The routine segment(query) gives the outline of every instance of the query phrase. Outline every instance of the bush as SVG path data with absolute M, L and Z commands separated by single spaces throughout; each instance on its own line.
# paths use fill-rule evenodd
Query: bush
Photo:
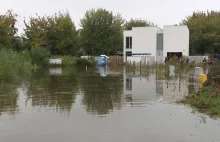
M 50 51 L 48 49 L 40 47 L 32 47 L 31 52 L 32 64 L 35 64 L 39 66 L 45 66 L 49 64 Z
M 63 66 L 72 66 L 76 64 L 76 60 L 75 57 L 71 56 L 63 56 L 63 58 L 62 62 Z
M 31 69 L 32 67 L 29 53 L 25 51 L 23 53 L 19 53 L 9 49 L 2 48 L 0 51 L 0 78 L 5 80 L 11 78 L 21 76 L 22 74 L 27 75 L 31 73 Z
M 88 60 L 83 58 L 80 58 L 76 59 L 76 65 L 81 66 L 81 65 L 88 66 L 94 66 L 95 64 L 95 62 L 91 62 Z

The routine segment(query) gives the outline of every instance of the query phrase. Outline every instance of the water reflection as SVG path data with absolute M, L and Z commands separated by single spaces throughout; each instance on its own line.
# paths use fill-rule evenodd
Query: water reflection
M 186 95 L 188 95 L 189 91 L 189 86 L 190 88 L 190 93 L 194 93 L 199 90 L 197 90 L 198 83 L 194 82 L 190 82 L 186 76 L 187 73 L 186 70 L 180 70 L 180 68 L 178 73 L 177 76 L 174 70 L 176 70 L 172 67 L 169 67 L 169 72 L 171 72 L 171 74 L 169 74 L 170 79 L 164 79 L 165 74 L 161 74 L 161 70 L 156 70 L 156 72 L 150 72 L 149 74 L 145 75 L 135 75 L 127 73 L 126 74 L 124 70 L 124 94 L 126 102 L 139 102 L 143 103 L 159 101 L 168 102 L 175 102 L 181 99 Z M 181 75 L 184 74 L 186 75 Z M 173 77 L 176 76 L 175 78 Z
M 58 75 L 62 75 L 62 68 L 50 68 L 49 71 L 50 75 L 53 76 Z
M 0 115 L 4 114 L 13 115 L 19 110 L 17 101 L 18 99 L 18 90 L 21 85 L 21 83 L 19 82 L 5 81 L 1 81 L 0 84 Z
M 32 76 L 31 81 L 31 85 L 29 89 L 28 98 L 28 100 L 31 100 L 32 106 L 36 106 L 44 108 L 52 108 L 56 110 L 57 111 L 61 112 L 63 111 L 70 112 L 72 106 L 75 101 L 75 96 L 78 90 L 78 87 L 76 74 L 73 74 L 75 70 L 71 69 L 63 69 L 59 68 L 57 69 L 50 69 L 50 73 L 41 70 L 37 73 Z M 63 72 L 62 74 L 61 76 L 61 72 Z
M 103 78 L 99 76 L 84 76 L 82 80 L 81 88 L 82 88 L 84 92 L 83 103 L 86 107 L 86 110 L 91 113 L 94 114 L 107 114 L 115 108 L 120 108 L 121 98 L 122 90 L 123 86 L 122 81 L 122 75 L 118 75 L 120 76 L 107 76 L 104 78 Z
M 95 72 L 92 68 L 87 71 L 85 69 L 75 68 L 57 68 L 39 69 L 32 76 L 29 82 L 31 84 L 26 88 L 28 89 L 26 103 L 30 103 L 32 108 L 39 108 L 49 110 L 54 110 L 61 113 L 67 112 L 69 114 L 74 107 L 77 96 L 80 96 L 79 103 L 84 106 L 85 110 L 89 113 L 95 115 L 101 115 L 108 114 L 117 109 L 121 109 L 125 104 L 129 103 L 135 106 L 134 104 L 145 104 L 151 102 L 174 102 L 182 98 L 189 93 L 193 93 L 199 89 L 198 83 L 194 82 L 189 82 L 188 78 L 184 78 L 180 75 L 186 72 L 182 70 L 175 78 L 166 79 L 165 80 L 161 70 L 151 71 L 139 75 L 136 73 L 126 73 L 125 69 L 112 68 L 105 66 L 98 66 Z M 18 96 L 16 92 L 17 86 L 10 82 L 11 86 L 6 84 L 2 87 L 1 94 L 5 92 L 14 95 L 1 95 L 1 106 L 0 111 L 3 112 L 14 112 L 18 110 L 18 106 L 17 102 Z M 15 88 L 9 88 L 10 86 Z
M 89 141 L 93 142 L 114 141 L 125 142 L 166 141 L 172 142 L 179 141 L 185 141 L 206 142 L 211 140 L 215 141 L 219 140 L 219 130 L 220 122 L 195 114 L 191 113 L 192 109 L 182 105 L 168 104 L 165 102 L 174 102 L 188 93 L 193 93 L 199 87 L 197 82 L 192 82 L 185 78 L 187 70 L 178 70 L 174 77 L 169 78 L 169 73 L 166 80 L 161 70 L 144 72 L 140 75 L 134 72 L 125 74 L 125 70 L 118 69 L 108 67 L 106 71 L 103 67 L 100 71 L 108 74 L 104 77 L 99 74 L 100 68 L 84 70 L 85 68 L 81 69 L 71 68 L 59 68 L 39 69 L 33 75 L 31 79 L 25 82 L 1 82 L 0 87 L 0 113 L 5 115 L 0 115 L 0 139 L 5 142 L 18 141 L 27 142 L 31 141 L 36 142 L 40 141 L 59 142 L 64 140 L 69 141 L 75 140 L 84 142 Z M 11 114 L 17 118 L 11 121 L 7 114 Z M 68 113 L 70 115 L 59 115 Z M 97 116 L 106 116 L 104 117 L 95 117 Z M 26 90 L 21 89 L 26 87 Z
M 99 66 L 97 67 L 100 74 L 100 76 L 104 77 L 107 76 L 108 72 L 108 70 L 107 66 Z

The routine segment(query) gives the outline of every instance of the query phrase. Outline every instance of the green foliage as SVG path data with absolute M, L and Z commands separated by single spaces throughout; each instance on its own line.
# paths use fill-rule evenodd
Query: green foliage
M 48 43 L 51 47 L 51 53 L 54 54 L 60 54 L 65 55 L 63 54 L 75 55 L 76 53 L 76 45 L 77 35 L 74 23 L 73 23 L 69 13 L 63 13 L 65 14 L 60 13 L 59 14 L 55 14 L 55 16 L 49 19 L 49 21 L 50 25 L 54 25 L 52 29 L 51 27 L 49 34 L 48 32 Z
M 76 64 L 76 58 L 72 56 L 65 56 L 61 57 L 63 58 L 62 62 L 63 66 L 72 66 Z
M 50 53 L 48 49 L 40 47 L 33 47 L 31 50 L 32 65 L 33 64 L 35 64 L 39 66 L 45 66 L 49 64 L 49 61 Z
M 12 48 L 17 51 L 23 51 L 24 50 L 24 46 L 22 37 L 16 36 L 15 36 L 12 41 Z
M 184 103 L 189 104 L 194 107 L 198 109 L 198 111 L 206 113 L 210 115 L 211 116 L 219 116 L 220 114 L 220 92 L 216 92 L 217 89 L 219 90 L 219 88 L 216 88 L 213 86 L 206 86 L 202 88 L 198 94 L 194 94 L 192 95 L 186 96 L 184 100 L 181 101 L 181 103 Z
M 220 26 L 219 28 L 220 20 L 220 12 L 218 11 L 209 11 L 205 12 L 201 11 L 202 12 L 198 11 L 199 12 L 195 12 L 191 15 L 185 18 L 180 24 L 183 25 L 187 25 L 190 31 L 190 53 L 193 54 L 200 54 L 211 53 L 211 54 L 216 52 L 220 53 Z
M 15 14 L 10 10 L 8 10 L 5 15 L 0 15 L 0 47 L 7 47 L 7 48 L 12 46 L 11 44 L 17 31 L 17 28 L 15 26 L 17 20 L 16 19 L 17 15 Z
M 63 54 L 75 55 L 77 50 L 76 46 L 77 40 L 77 35 L 74 23 L 73 23 L 69 13 L 64 13 L 58 12 L 60 13 L 57 13 L 53 16 L 45 16 L 41 17 L 39 16 L 36 18 L 32 17 L 29 22 L 24 21 L 25 25 L 26 28 L 24 29 L 25 33 L 24 35 L 28 40 L 28 46 L 32 48 L 37 46 L 46 47 L 50 48 L 50 52 L 53 54 L 65 55 Z
M 83 58 L 80 58 L 76 59 L 76 65 L 81 66 L 94 66 L 95 64 L 95 63 Z
M 123 32 L 122 26 L 124 22 L 124 20 L 121 16 L 120 14 L 114 15 L 110 12 L 104 9 L 99 8 L 101 9 L 94 10 L 96 9 L 88 10 L 85 14 L 85 15 L 83 19 L 81 19 L 81 26 L 82 28 L 80 32 L 80 37 L 81 43 L 85 50 L 88 55 L 96 55 L 105 54 L 110 55 L 108 54 L 113 54 L 118 50 L 122 50 L 122 44 L 123 40 L 122 30 Z
M 0 51 L 0 79 L 8 79 L 24 75 L 26 76 L 31 73 L 31 64 L 30 55 L 29 57 L 28 53 L 19 53 L 14 51 L 10 49 L 8 49 L 2 48 Z
M 145 27 L 156 26 L 154 23 L 150 22 L 146 21 L 148 20 L 136 19 L 131 19 L 131 20 L 126 22 L 124 26 L 124 29 L 127 30 L 132 30 L 132 27 Z

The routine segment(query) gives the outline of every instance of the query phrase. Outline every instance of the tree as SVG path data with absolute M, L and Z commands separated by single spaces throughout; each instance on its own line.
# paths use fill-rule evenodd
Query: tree
M 25 27 L 24 32 L 24 37 L 27 39 L 29 48 L 42 46 L 43 45 L 47 45 L 47 36 L 50 28 L 48 20 L 51 17 L 41 17 L 37 15 L 37 17 L 31 17 L 29 21 L 30 22 L 27 22 L 24 20 Z
M 77 34 L 75 25 L 72 21 L 71 17 L 70 17 L 69 13 L 58 13 L 53 17 L 48 19 L 50 27 L 49 30 L 47 37 L 48 35 L 48 42 L 50 45 L 52 54 L 68 54 L 75 55 L 76 53 L 77 48 L 76 47 L 78 35 Z
M 190 31 L 190 54 L 199 54 L 212 53 L 216 53 L 216 52 L 220 53 L 220 26 L 219 28 L 220 22 L 220 12 L 218 11 L 208 11 L 206 12 L 200 11 L 196 12 L 193 12 L 193 14 L 185 18 L 180 24 L 181 25 L 187 25 Z
M 113 28 L 114 26 L 113 32 L 114 30 L 113 36 L 114 40 L 113 38 L 113 48 L 114 48 L 113 50 L 115 54 L 118 51 L 123 51 L 123 32 L 124 28 L 123 30 L 123 25 L 125 22 L 126 21 L 122 18 L 121 14 L 118 14 L 114 16 L 113 23 Z
M 24 46 L 22 37 L 19 36 L 15 36 L 12 41 L 12 48 L 18 51 L 23 51 L 24 50 Z
M 37 47 L 35 46 L 45 47 L 49 48 L 52 54 L 59 54 L 63 55 L 66 54 L 75 55 L 76 53 L 76 46 L 77 34 L 74 23 L 73 23 L 71 18 L 68 12 L 67 13 L 63 13 L 59 12 L 60 13 L 57 13 L 53 16 L 42 16 L 44 17 L 37 16 L 36 18 L 32 17 L 28 23 L 24 20 L 25 26 L 25 30 L 24 28 L 25 33 L 24 36 L 28 39 L 28 43 L 30 47 Z
M 127 30 L 132 30 L 132 27 L 145 27 L 156 26 L 154 23 L 150 22 L 146 21 L 148 20 L 136 19 L 131 19 L 131 20 L 126 22 L 124 26 L 124 29 Z
M 85 50 L 88 55 L 96 55 L 105 54 L 109 55 L 110 54 L 114 54 L 115 50 L 121 46 L 122 47 L 123 38 L 122 33 L 122 25 L 124 21 L 120 14 L 114 15 L 110 12 L 104 9 L 101 8 L 96 10 L 94 9 L 88 10 L 85 14 L 84 18 L 82 19 L 81 20 L 81 25 L 82 29 L 80 33 L 80 36 L 81 42 Z
M 12 42 L 14 38 L 14 36 L 17 32 L 17 28 L 15 26 L 17 19 L 16 21 L 17 14 L 14 13 L 10 10 L 8 10 L 5 15 L 0 15 L 0 46 L 6 47 L 10 47 L 12 46 Z

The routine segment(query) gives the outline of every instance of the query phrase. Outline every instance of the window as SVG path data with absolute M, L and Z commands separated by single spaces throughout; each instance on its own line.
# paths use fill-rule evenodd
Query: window
M 127 51 L 126 54 L 126 56 L 132 56 L 132 52 Z
M 126 90 L 132 90 L 132 78 L 126 78 Z
M 132 94 L 128 94 L 127 96 L 126 94 L 126 102 L 132 102 Z
M 163 50 L 163 35 L 164 34 L 161 33 L 157 34 L 157 50 Z
M 126 49 L 132 49 L 132 37 L 126 37 Z

